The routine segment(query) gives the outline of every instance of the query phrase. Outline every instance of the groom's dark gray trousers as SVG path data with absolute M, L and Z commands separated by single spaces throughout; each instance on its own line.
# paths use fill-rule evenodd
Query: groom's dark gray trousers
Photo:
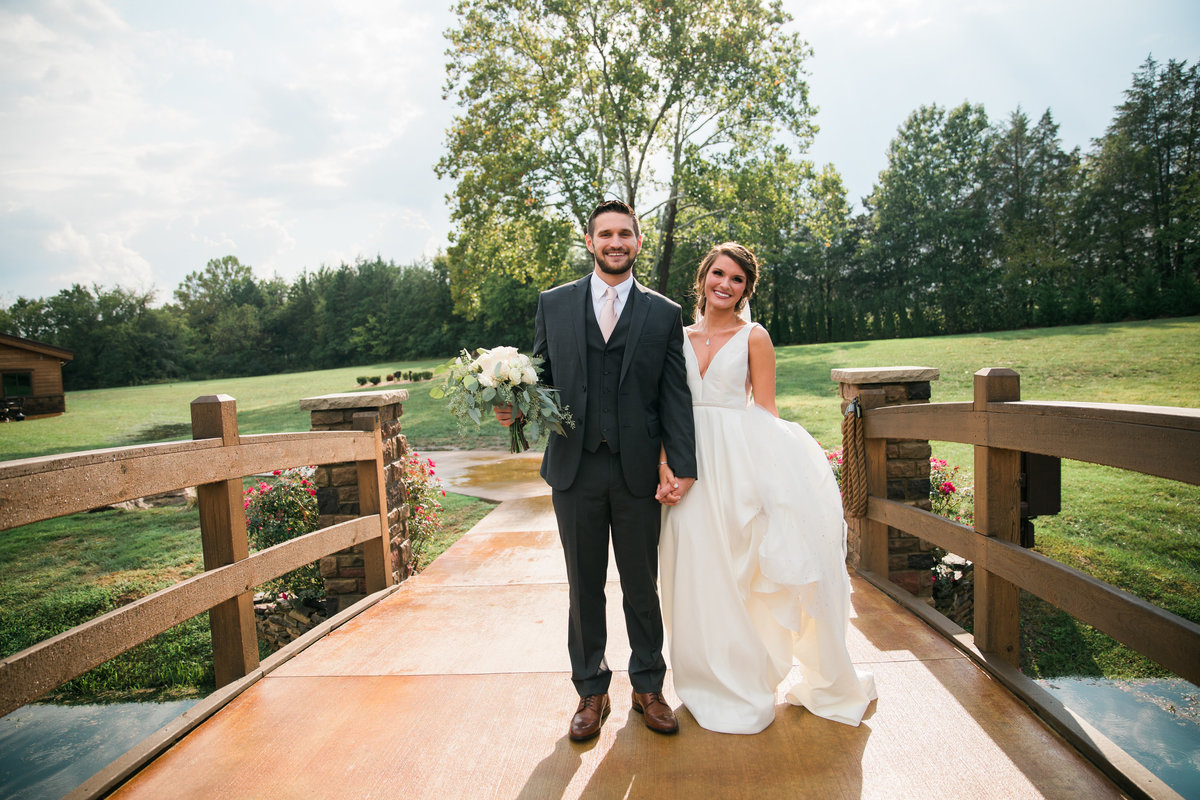
M 571 489 L 553 492 L 553 501 L 566 562 L 571 593 L 568 639 L 568 649 L 572 664 L 572 679 L 580 696 L 607 692 L 612 675 L 604 659 L 606 641 L 605 594 L 611 528 L 613 551 L 620 575 L 626 626 L 632 651 L 629 666 L 630 680 L 636 692 L 661 691 L 665 675 L 665 662 L 662 656 L 664 638 L 657 584 L 660 507 L 654 497 L 636 497 L 629 493 L 621 468 L 620 458 L 602 444 L 594 453 L 584 450 L 577 479 Z

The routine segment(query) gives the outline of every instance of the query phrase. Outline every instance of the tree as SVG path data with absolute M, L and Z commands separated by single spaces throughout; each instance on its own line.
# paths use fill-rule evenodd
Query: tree
M 52 326 L 48 318 L 48 310 L 45 302 L 41 299 L 30 299 L 19 296 L 5 312 L 7 318 L 3 330 L 10 333 L 29 339 L 48 342 L 53 332 Z
M 182 329 L 167 311 L 151 307 L 156 293 L 152 290 L 141 292 L 117 288 L 107 290 L 100 286 L 87 287 L 76 284 L 45 300 L 19 301 L 13 305 L 20 313 L 33 308 L 40 309 L 37 338 L 72 351 L 75 357 L 63 371 L 64 389 L 75 390 L 117 385 L 132 385 L 182 377 L 187 373 L 187 355 Z M 33 331 L 22 331 L 28 337 Z
M 809 188 L 810 203 L 803 223 L 806 234 L 802 244 L 805 256 L 804 276 L 807 289 L 804 295 L 804 304 L 813 310 L 814 325 L 805 331 L 805 341 L 833 341 L 851 337 L 855 312 L 845 280 L 855 243 L 852 219 L 846 190 L 841 177 L 832 164 L 828 164 L 816 175 Z
M 1134 311 L 1161 308 L 1161 304 L 1145 293 L 1175 286 L 1185 291 L 1200 275 L 1200 130 L 1200 66 L 1171 60 L 1163 67 L 1149 57 L 1138 72 L 1104 137 L 1098 141 L 1096 151 L 1087 161 L 1084 207 L 1090 235 L 1081 241 L 1082 256 L 1099 274 L 1127 287 L 1139 283 L 1140 298 Z M 1107 317 L 1115 315 L 1122 304 L 1114 300 L 1114 286 L 1105 283 Z M 1193 306 L 1186 314 L 1200 310 Z
M 1057 125 L 1048 109 L 1035 126 L 1020 108 L 1011 114 L 1006 125 L 998 126 L 990 151 L 989 202 L 995 228 L 1001 300 L 997 321 L 1004 327 L 1061 324 L 1070 266 L 1067 244 L 1079 159 L 1078 150 L 1068 154 L 1062 150 Z
M 202 373 L 223 375 L 254 374 L 269 371 L 271 366 L 263 358 L 263 353 L 270 350 L 263 338 L 262 327 L 263 312 L 269 300 L 281 301 L 277 290 L 268 294 L 254 277 L 250 266 L 242 264 L 232 255 L 209 261 L 204 270 L 189 273 L 174 293 L 178 308 L 193 338 L 193 350 L 200 359 L 199 367 Z
M 488 272 L 500 269 L 541 288 L 570 270 L 562 250 L 550 246 L 568 233 L 575 243 L 592 207 L 605 196 L 616 196 L 636 207 L 657 229 L 643 258 L 652 264 L 651 281 L 661 289 L 670 283 L 678 216 L 689 200 L 681 178 L 707 159 L 736 165 L 783 129 L 804 140 L 810 135 L 807 87 L 800 75 L 810 48 L 796 35 L 783 31 L 788 19 L 777 0 L 573 0 L 461 0 L 456 7 L 460 25 L 447 33 L 450 43 L 446 94 L 455 96 L 463 110 L 448 132 L 447 153 L 438 163 L 438 175 L 456 180 L 453 202 L 456 307 L 470 311 L 478 308 L 479 296 L 456 287 L 481 285 Z M 660 198 L 656 208 L 646 209 L 650 197 Z
M 874 264 L 870 278 L 880 306 L 877 333 L 886 337 L 894 324 L 902 337 L 937 332 L 951 333 L 995 327 L 988 306 L 996 281 L 992 248 L 994 243 L 986 191 L 992 138 L 983 106 L 964 104 L 947 112 L 937 105 L 921 107 L 909 117 L 889 146 L 888 164 L 867 203 L 873 218 L 869 260 Z

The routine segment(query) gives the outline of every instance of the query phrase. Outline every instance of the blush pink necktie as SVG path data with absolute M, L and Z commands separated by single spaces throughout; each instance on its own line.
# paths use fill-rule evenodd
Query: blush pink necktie
M 610 286 L 604 292 L 605 302 L 601 310 L 599 321 L 599 326 L 604 339 L 607 343 L 617 323 L 618 318 L 615 305 L 617 297 L 617 293 L 615 288 Z

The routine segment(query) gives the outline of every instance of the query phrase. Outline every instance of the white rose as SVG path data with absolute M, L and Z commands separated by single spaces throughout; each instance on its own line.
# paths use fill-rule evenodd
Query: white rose
M 509 361 L 518 356 L 519 354 L 518 348 L 507 346 L 493 348 L 490 352 L 497 360 Z
M 522 382 L 523 372 L 519 367 L 512 367 L 508 372 L 507 377 L 508 381 L 514 385 L 518 385 Z
M 495 379 L 489 370 L 479 374 L 479 381 L 483 386 L 488 387 L 495 388 L 497 384 Z
M 537 374 L 535 369 L 531 364 L 524 369 L 522 376 L 522 382 L 531 385 L 537 383 Z

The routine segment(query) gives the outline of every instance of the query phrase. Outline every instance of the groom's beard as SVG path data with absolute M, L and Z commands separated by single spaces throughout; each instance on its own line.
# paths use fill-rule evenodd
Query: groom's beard
M 629 251 L 626 249 L 623 259 L 622 266 L 616 266 L 612 264 L 605 258 L 594 254 L 594 264 L 604 273 L 612 275 L 619 275 L 624 274 L 632 270 L 636 261 L 637 254 L 629 255 Z

